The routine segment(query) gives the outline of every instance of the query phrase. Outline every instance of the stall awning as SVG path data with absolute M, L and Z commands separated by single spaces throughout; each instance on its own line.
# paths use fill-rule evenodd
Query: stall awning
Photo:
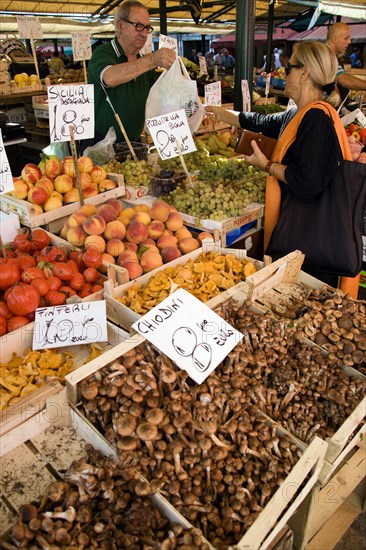
M 216 39 L 211 42 L 211 47 L 216 49 L 223 48 L 235 48 L 235 34 L 231 33 L 224 36 L 220 38 Z M 284 28 L 279 27 L 274 30 L 272 41 L 275 42 L 284 42 L 289 40 L 294 35 L 298 35 L 300 34 L 291 29 L 283 27 Z M 255 32 L 255 45 L 257 46 L 266 44 L 268 40 L 267 32 L 264 31 L 260 32 Z
M 304 41 L 325 41 L 327 33 L 328 27 L 324 26 L 325 27 L 317 27 L 310 30 L 304 31 L 300 33 L 296 33 L 286 39 L 291 42 Z M 351 33 L 351 39 L 352 43 L 364 43 L 366 40 L 366 23 L 358 23 L 350 25 Z

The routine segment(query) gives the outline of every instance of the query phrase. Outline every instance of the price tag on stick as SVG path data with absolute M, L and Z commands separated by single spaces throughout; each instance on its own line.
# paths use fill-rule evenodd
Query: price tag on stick
M 74 137 L 74 131 L 72 126 L 70 125 L 69 129 L 70 135 L 70 143 L 73 161 L 78 190 L 81 207 L 84 203 L 83 195 L 80 176 L 77 159 L 78 161 L 77 154 L 76 145 Z
M 218 82 L 211 83 L 204 86 L 205 96 L 205 104 L 208 105 L 217 106 L 221 106 L 222 101 L 221 86 L 221 81 L 216 81 Z
M 0 195 L 14 190 L 14 185 L 10 166 L 3 141 L 1 128 L 0 131 Z
M 49 115 L 50 143 L 62 141 L 70 141 L 70 126 L 72 127 L 76 140 L 94 138 L 94 86 L 81 84 L 77 85 L 52 86 L 47 87 Z
M 196 149 L 189 126 L 185 111 L 182 108 L 181 110 L 172 112 L 148 119 L 145 122 L 148 131 L 149 131 L 160 156 L 163 160 L 177 157 L 180 153 L 184 154 L 196 151 Z M 178 141 L 181 150 L 179 150 L 176 143 Z
M 251 110 L 251 101 L 250 94 L 249 85 L 247 80 L 242 80 L 241 83 L 242 87 L 243 107 L 243 112 L 250 112 Z
M 270 88 L 271 74 L 267 74 L 266 78 L 265 91 L 265 97 L 268 98 L 268 96 Z
M 189 376 L 200 385 L 209 376 L 217 366 L 240 341 L 244 336 L 195 297 L 183 289 L 178 289 L 138 321 L 133 324 L 133 328 L 142 335 L 178 365 L 181 369 L 186 370 Z
M 103 299 L 99 301 L 87 302 L 40 308 L 36 310 L 32 349 L 34 350 L 83 344 L 94 343 L 108 340 L 107 332 L 106 313 L 106 303 Z

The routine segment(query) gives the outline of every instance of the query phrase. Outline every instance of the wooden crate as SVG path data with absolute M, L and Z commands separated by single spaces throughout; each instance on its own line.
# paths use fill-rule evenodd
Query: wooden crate
M 323 463 L 323 458 L 327 447 L 327 443 L 316 437 L 308 447 L 294 438 L 285 430 L 277 424 L 269 420 L 270 424 L 276 426 L 279 438 L 284 435 L 289 436 L 303 453 L 301 457 L 295 465 L 280 488 L 276 492 L 255 521 L 235 547 L 238 550 L 268 548 L 272 542 L 276 540 L 282 530 L 286 525 L 288 519 L 292 516 L 299 505 L 309 493 L 316 482 Z M 66 376 L 68 398 L 71 403 L 76 405 L 79 399 L 78 386 L 83 379 L 106 365 L 145 341 L 141 335 L 135 334 L 128 340 L 119 345 L 119 349 L 115 348 L 106 354 L 103 359 L 109 359 L 105 362 L 99 360 L 99 367 L 87 365 Z
M 206 243 L 203 247 L 185 255 L 134 280 L 121 285 L 116 286 L 109 280 L 105 282 L 105 297 L 107 305 L 107 317 L 117 324 L 118 324 L 127 330 L 131 330 L 131 325 L 142 317 L 116 299 L 122 297 L 128 289 L 137 281 L 139 287 L 147 283 L 151 277 L 163 269 L 169 267 L 174 267 L 178 265 L 183 265 L 190 260 L 194 260 L 199 257 L 202 252 L 208 252 L 211 250 L 216 250 L 222 254 L 233 254 L 239 259 L 248 258 L 260 270 L 263 264 L 257 260 L 252 259 L 247 256 L 245 250 L 222 248 L 217 246 L 213 243 Z M 244 300 L 248 295 L 249 290 L 246 283 L 250 277 L 247 277 L 246 281 L 240 283 L 220 294 L 221 298 L 226 300 L 230 297 L 237 293 L 242 295 Z M 212 308 L 217 306 L 219 297 L 215 297 L 206 303 L 207 306 Z
M 32 228 L 48 225 L 49 223 L 64 217 L 69 216 L 78 210 L 81 205 L 79 201 L 69 204 L 57 209 L 39 214 L 35 214 L 34 206 L 30 203 L 24 200 L 18 199 L 8 194 L 2 194 L 0 197 L 0 210 L 10 213 L 14 212 L 17 214 L 22 225 Z M 125 188 L 122 174 L 108 174 L 109 179 L 113 179 L 117 184 L 116 188 L 86 199 L 84 200 L 85 204 L 89 204 L 98 205 L 110 198 L 117 198 L 125 196 Z

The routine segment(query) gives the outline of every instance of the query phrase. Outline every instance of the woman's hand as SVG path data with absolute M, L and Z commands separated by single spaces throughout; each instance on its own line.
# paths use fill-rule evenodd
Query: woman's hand
M 248 155 L 244 155 L 244 159 L 246 163 L 253 165 L 264 170 L 265 167 L 269 161 L 261 151 L 255 140 L 251 140 L 251 145 L 253 150 L 253 154 L 249 156 Z
M 221 116 L 226 110 L 223 108 L 219 106 L 212 106 L 210 105 L 205 107 L 206 114 L 207 114 L 209 118 L 213 118 L 214 119 L 218 122 L 222 120 Z

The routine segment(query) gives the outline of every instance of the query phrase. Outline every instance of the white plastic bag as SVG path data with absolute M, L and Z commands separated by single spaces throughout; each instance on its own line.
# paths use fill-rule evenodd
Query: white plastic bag
M 89 156 L 93 160 L 94 164 L 99 165 L 107 164 L 109 160 L 115 158 L 115 151 L 113 146 L 116 141 L 116 133 L 114 127 L 110 127 L 104 139 L 98 142 L 94 145 L 86 148 L 83 153 L 83 156 Z
M 204 108 L 200 100 L 197 89 L 197 83 L 190 79 L 189 75 L 180 57 L 177 58 L 170 69 L 163 72 L 151 89 L 147 99 L 145 111 L 145 119 L 153 118 L 160 115 L 179 110 L 184 109 L 186 113 L 190 129 L 193 134 L 199 127 L 204 113 Z

